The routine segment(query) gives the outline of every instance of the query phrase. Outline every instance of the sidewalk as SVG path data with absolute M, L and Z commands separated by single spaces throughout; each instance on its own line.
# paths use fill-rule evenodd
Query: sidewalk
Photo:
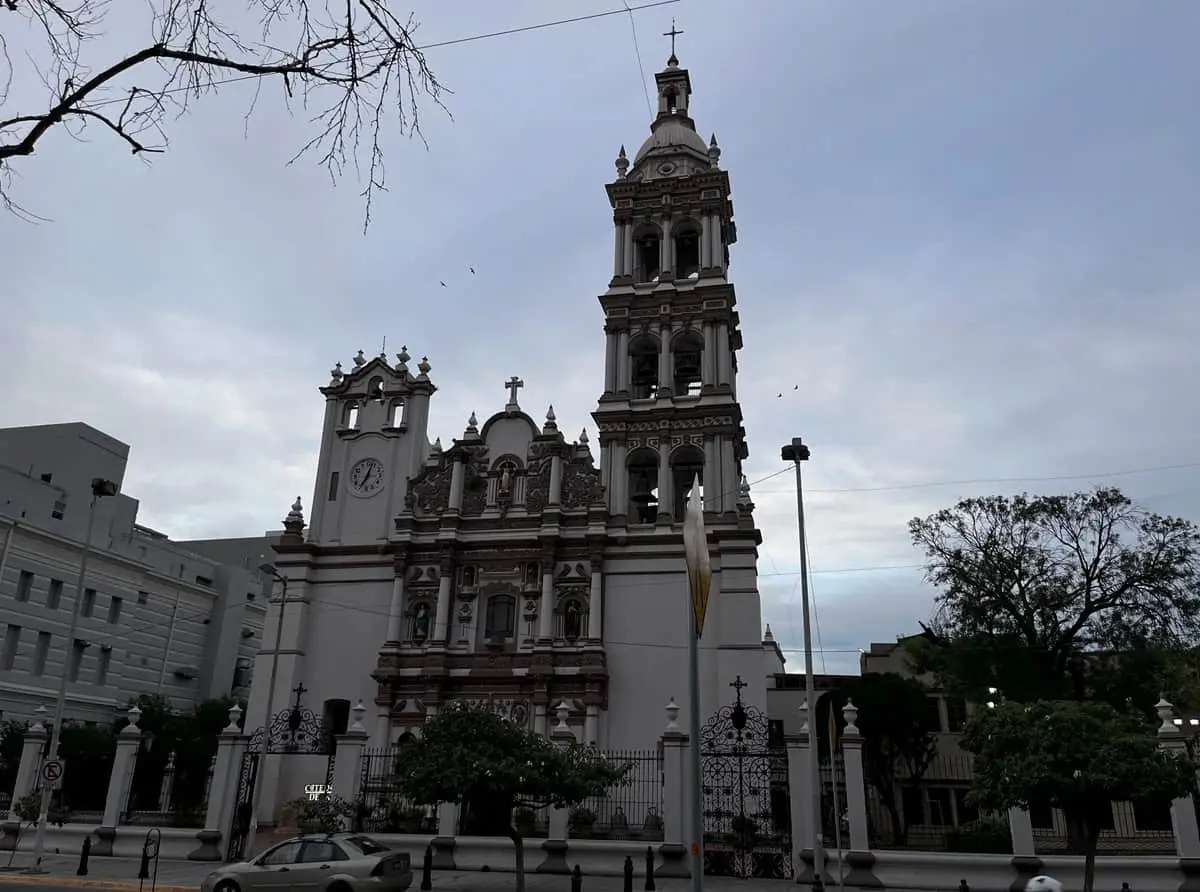
M 7 884 L 59 886 L 135 890 L 139 888 L 138 873 L 141 859 L 112 857 L 90 857 L 87 877 L 76 876 L 79 858 L 73 855 L 47 855 L 43 857 L 41 873 L 29 873 L 34 861 L 31 854 L 18 852 L 9 867 L 8 853 L 0 853 L 0 886 Z M 196 892 L 203 878 L 217 867 L 211 863 L 161 860 L 158 865 L 156 892 Z M 152 880 L 148 879 L 141 884 L 146 891 L 150 889 Z

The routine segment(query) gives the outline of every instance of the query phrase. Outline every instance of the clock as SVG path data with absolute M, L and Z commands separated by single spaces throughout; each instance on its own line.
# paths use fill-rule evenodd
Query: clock
M 349 486 L 352 493 L 363 496 L 373 495 L 383 488 L 385 471 L 383 464 L 376 458 L 363 458 L 351 467 L 349 478 Z

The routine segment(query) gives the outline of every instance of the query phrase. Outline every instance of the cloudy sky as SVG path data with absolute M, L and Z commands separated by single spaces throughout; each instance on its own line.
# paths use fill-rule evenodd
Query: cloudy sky
M 309 500 L 328 368 L 386 343 L 429 356 L 437 386 L 431 434 L 460 436 L 467 414 L 501 409 L 508 375 L 525 379 L 521 402 L 537 418 L 551 402 L 566 432 L 587 426 L 603 381 L 600 294 L 611 275 L 611 217 L 604 191 L 618 148 L 639 146 L 650 124 L 644 87 L 665 61 L 672 14 L 684 31 L 678 54 L 692 75 L 697 128 L 717 134 L 733 184 L 739 238 L 732 259 L 746 344 L 739 361 L 753 482 L 780 471 L 779 446 L 798 434 L 813 446 L 804 483 L 823 669 L 853 672 L 858 648 L 913 631 L 931 606 L 904 523 L 968 495 L 1117 484 L 1155 509 L 1200 519 L 1200 252 L 1200 121 L 1195 96 L 1200 8 L 1195 2 L 873 0 L 687 0 L 658 9 L 431 49 L 427 59 L 447 87 L 452 117 L 424 108 L 427 147 L 390 131 L 386 144 L 390 191 L 378 201 L 368 234 L 354 177 L 334 185 L 313 159 L 286 163 L 313 131 L 302 110 L 290 115 L 273 84 L 256 97 L 251 84 L 227 87 L 170 124 L 171 149 L 147 167 L 98 131 L 83 143 L 57 132 L 16 166 L 10 195 L 46 222 L 1 215 L 0 425 L 83 420 L 133 445 L 125 491 L 142 500 L 141 521 L 179 538 L 252 535 L 277 525 L 297 492 Z M 800 646 L 794 486 L 787 472 L 755 486 L 765 618 L 788 649 Z M 622 0 L 422 0 L 414 8 L 427 44 L 622 7 Z M 109 22 L 106 52 L 143 45 L 145 4 L 133 4 Z M 42 107 L 45 93 L 25 76 L 0 107 L 0 118 Z

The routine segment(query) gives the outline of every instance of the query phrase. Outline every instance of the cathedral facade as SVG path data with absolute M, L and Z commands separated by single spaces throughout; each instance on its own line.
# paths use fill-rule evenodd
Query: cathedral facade
M 658 110 L 650 135 L 631 159 L 622 147 L 607 191 L 614 223 L 614 268 L 601 302 L 606 358 L 594 417 L 599 442 L 564 437 L 551 410 L 539 422 L 520 407 L 520 378 L 509 378 L 506 405 L 482 423 L 473 414 L 461 434 L 445 446 L 428 431 L 429 407 L 436 394 L 429 363 L 403 351 L 394 358 L 358 356 L 320 389 L 327 405 L 314 494 L 307 525 L 298 501 L 276 546 L 276 568 L 287 584 L 275 593 L 255 671 L 246 727 L 252 730 L 298 697 L 335 727 L 343 726 L 352 701 L 365 703 L 372 746 L 383 746 L 419 730 L 425 719 L 452 701 L 483 705 L 544 734 L 562 702 L 577 740 L 608 749 L 651 749 L 657 744 L 669 699 L 687 708 L 688 593 L 682 534 L 683 513 L 694 481 L 700 480 L 713 570 L 711 596 L 700 649 L 701 721 L 735 698 L 731 681 L 744 679 L 743 701 L 766 710 L 766 678 L 783 668 L 777 645 L 764 639 L 756 567 L 759 534 L 742 468 L 748 453 L 735 381 L 741 338 L 728 261 L 736 237 L 729 180 L 715 139 L 704 141 L 690 116 L 691 80 L 674 55 L 657 76 Z M 302 759 L 293 766 L 265 764 L 263 817 L 312 779 Z

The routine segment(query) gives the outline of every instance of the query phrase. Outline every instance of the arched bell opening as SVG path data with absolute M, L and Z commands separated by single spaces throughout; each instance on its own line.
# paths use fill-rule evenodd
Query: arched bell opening
M 672 343 L 673 375 L 673 395 L 677 397 L 682 396 L 699 396 L 702 386 L 702 365 L 704 344 L 701 336 L 696 331 L 685 331 L 676 337 Z
M 702 227 L 695 221 L 689 218 L 677 224 L 673 230 L 675 279 L 698 278 L 701 265 L 701 247 Z
M 659 386 L 659 365 L 660 343 L 652 335 L 644 334 L 632 339 L 629 348 L 631 378 L 630 383 L 631 399 L 651 399 L 656 397 Z
M 698 479 L 700 486 L 700 495 L 703 500 L 703 486 L 704 456 L 702 450 L 692 445 L 686 445 L 678 448 L 672 453 L 670 462 L 672 487 L 674 499 L 672 516 L 675 522 L 682 522 L 686 512 L 686 507 L 689 501 L 693 485 Z
M 658 454 L 653 450 L 644 448 L 635 451 L 630 455 L 627 464 L 630 500 L 628 512 L 630 522 L 636 524 L 655 524 L 659 509 L 658 484 Z
M 634 280 L 638 283 L 649 283 L 657 281 L 662 271 L 661 262 L 662 231 L 654 224 L 644 223 L 633 232 L 634 256 Z

